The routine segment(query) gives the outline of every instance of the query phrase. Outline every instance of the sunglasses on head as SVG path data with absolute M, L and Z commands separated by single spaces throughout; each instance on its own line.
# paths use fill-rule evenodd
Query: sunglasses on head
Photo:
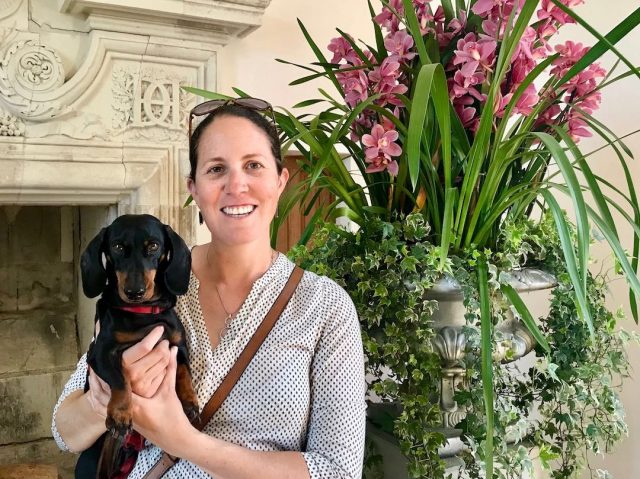
M 191 110 L 189 117 L 189 139 L 191 138 L 192 132 L 192 122 L 194 117 L 196 117 L 210 114 L 219 108 L 228 105 L 234 105 L 259 112 L 268 112 L 275 128 L 277 133 L 277 125 L 274 113 L 273 108 L 269 103 L 264 100 L 255 98 L 245 97 L 246 98 L 228 99 L 216 99 L 207 101 L 197 105 Z

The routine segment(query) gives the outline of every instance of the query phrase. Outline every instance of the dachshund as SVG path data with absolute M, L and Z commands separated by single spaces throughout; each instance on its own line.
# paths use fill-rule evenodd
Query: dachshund
M 163 339 L 167 339 L 171 345 L 178 347 L 177 362 L 176 392 L 189 419 L 193 422 L 199 414 L 197 398 L 192 385 L 184 329 L 174 310 L 177 295 L 185 294 L 188 288 L 191 268 L 191 253 L 182 238 L 152 215 L 122 215 L 96 235 L 81 256 L 81 274 L 84 294 L 90 298 L 101 295 L 96 307 L 96 320 L 100 326 L 99 334 L 88 350 L 87 362 L 96 374 L 111 387 L 111 396 L 107 410 L 106 426 L 108 431 L 85 456 L 85 463 L 95 461 L 100 449 L 96 475 L 97 479 L 111 479 L 119 476 L 123 461 L 135 462 L 136 452 L 132 461 L 129 451 L 132 437 L 136 438 L 140 449 L 142 438 L 132 431 L 132 404 L 130 382 L 122 367 L 122 355 L 125 350 L 139 341 L 158 325 L 164 326 Z M 103 254 L 106 260 L 106 268 L 103 264 Z M 85 391 L 89 389 L 87 380 Z

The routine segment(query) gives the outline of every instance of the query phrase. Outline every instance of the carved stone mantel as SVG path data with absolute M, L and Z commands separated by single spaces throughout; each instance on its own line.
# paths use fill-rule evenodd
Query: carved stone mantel
M 133 2 L 129 0 L 57 0 L 59 11 L 63 13 L 80 14 L 86 16 L 87 25 L 94 29 L 105 29 L 130 33 L 140 31 L 140 23 L 144 24 L 143 29 L 154 34 L 161 32 L 162 36 L 208 42 L 214 39 L 216 43 L 226 44 L 232 37 L 243 37 L 260 26 L 262 15 L 272 0 L 137 0 Z
M 186 116 L 197 99 L 180 88 L 187 85 L 208 89 L 216 89 L 217 51 L 235 37 L 245 35 L 258 27 L 269 0 L 28 0 L 0 0 L 0 204 L 114 205 L 118 212 L 149 212 L 172 224 L 189 243 L 196 239 L 193 209 L 182 210 L 182 205 L 188 194 L 185 183 L 188 167 Z

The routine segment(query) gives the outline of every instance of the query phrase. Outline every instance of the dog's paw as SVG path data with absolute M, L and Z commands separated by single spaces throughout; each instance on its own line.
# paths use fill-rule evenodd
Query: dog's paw
M 198 405 L 193 403 L 183 402 L 182 405 L 184 413 L 192 424 L 197 421 L 198 421 L 200 417 Z
M 123 440 L 132 430 L 132 423 L 131 418 L 123 415 L 122 416 L 115 418 L 111 416 L 108 416 L 105 423 L 108 430 L 114 438 L 117 438 Z

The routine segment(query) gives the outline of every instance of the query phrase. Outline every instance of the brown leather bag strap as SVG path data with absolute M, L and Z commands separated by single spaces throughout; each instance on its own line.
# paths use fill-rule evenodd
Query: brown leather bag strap
M 249 341 L 233 366 L 229 371 L 217 389 L 203 409 L 199 419 L 192 425 L 201 431 L 208 423 L 227 397 L 244 372 L 282 313 L 303 276 L 304 271 L 296 265 L 287 282 L 265 317 Z M 143 479 L 159 479 L 180 459 L 163 452 L 160 459 L 147 473 Z

